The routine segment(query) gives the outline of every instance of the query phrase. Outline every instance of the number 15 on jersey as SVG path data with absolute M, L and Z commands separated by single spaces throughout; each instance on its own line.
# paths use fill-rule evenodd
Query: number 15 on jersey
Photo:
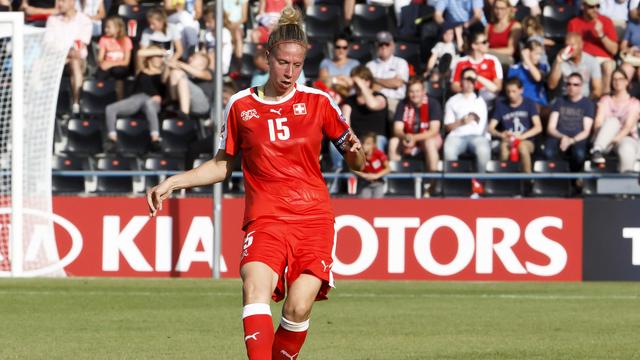
M 277 118 L 275 119 L 268 119 L 268 123 L 270 139 L 272 142 L 276 141 L 276 135 L 278 140 L 286 140 L 290 138 L 290 134 L 289 127 L 285 123 L 287 122 L 287 118 Z

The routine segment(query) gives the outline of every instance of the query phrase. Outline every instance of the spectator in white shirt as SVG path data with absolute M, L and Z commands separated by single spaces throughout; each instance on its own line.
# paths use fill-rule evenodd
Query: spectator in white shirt
M 368 62 L 366 66 L 370 69 L 373 74 L 375 84 L 382 88 L 380 91 L 387 99 L 388 103 L 389 119 L 393 119 L 398 103 L 406 96 L 406 85 L 409 79 L 409 68 L 408 63 L 404 59 L 394 56 L 395 45 L 393 37 L 388 31 L 381 31 L 376 35 L 377 58 Z
M 477 72 L 471 68 L 466 68 L 461 75 L 461 83 L 462 91 L 449 99 L 445 105 L 444 125 L 448 134 L 445 140 L 444 149 L 444 157 L 447 162 L 457 160 L 460 155 L 467 152 L 472 154 L 476 157 L 477 171 L 484 172 L 487 163 L 490 159 L 491 152 L 489 139 L 486 132 L 488 112 L 485 101 L 475 93 L 475 84 L 477 80 Z

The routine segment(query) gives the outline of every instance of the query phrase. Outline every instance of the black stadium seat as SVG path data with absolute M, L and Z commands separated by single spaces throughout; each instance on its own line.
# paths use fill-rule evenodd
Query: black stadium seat
M 319 70 L 319 66 L 322 61 L 326 56 L 326 50 L 325 52 L 326 43 L 322 42 L 310 41 L 309 44 L 308 49 L 304 63 L 304 73 L 307 79 L 314 79 L 318 77 Z
M 584 167 L 584 171 L 588 173 L 600 174 L 613 173 L 618 173 L 619 163 L 618 159 L 614 158 L 607 158 L 605 163 L 599 164 L 594 164 L 589 160 L 585 161 Z M 583 181 L 582 194 L 587 196 L 592 195 L 597 195 L 597 179 L 586 179 Z
M 569 20 L 575 16 L 572 7 L 567 5 L 559 5 L 548 5 L 543 8 L 542 19 L 542 23 L 544 30 L 544 36 L 551 39 L 560 40 L 564 38 L 567 32 L 567 27 Z
M 176 158 L 165 156 L 154 156 L 152 157 L 148 157 L 144 159 L 143 166 L 143 170 L 148 171 L 184 171 L 184 160 L 181 158 Z M 145 190 L 155 186 L 159 183 L 159 176 L 146 176 L 144 181 L 145 185 Z
M 310 38 L 317 41 L 331 41 L 336 34 L 340 32 L 343 27 L 343 18 L 342 9 L 340 6 L 332 5 L 311 5 L 306 10 L 305 23 L 307 35 Z
M 189 145 L 196 137 L 196 129 L 194 124 L 192 121 L 188 121 L 177 119 L 166 119 L 162 121 L 161 132 L 162 143 L 161 144 L 163 153 L 173 154 L 182 156 L 189 149 Z
M 397 41 L 395 47 L 395 55 L 404 59 L 411 65 L 413 65 L 416 74 L 421 74 L 423 66 L 425 62 L 421 61 L 420 50 L 420 45 L 416 43 L 400 41 Z
M 82 176 L 68 176 L 52 175 L 52 191 L 57 194 L 64 193 L 81 193 L 85 192 L 85 178 Z M 69 171 L 75 171 L 86 170 L 88 167 L 88 162 L 87 158 L 80 157 L 70 154 L 61 154 L 57 155 L 54 155 L 52 161 L 52 170 Z
M 471 181 L 468 179 L 445 179 L 440 184 L 441 192 L 438 188 L 436 193 L 441 193 L 446 197 L 450 196 L 459 197 L 469 197 L 472 193 Z M 460 159 L 462 160 L 450 161 L 444 161 L 443 165 L 445 174 L 450 173 L 470 173 L 474 171 L 474 163 L 472 160 Z
M 97 184 L 96 193 L 130 193 L 133 189 L 133 181 L 132 176 L 119 176 L 115 177 L 97 176 Z M 135 170 L 135 163 L 133 159 L 116 155 L 110 155 L 97 158 L 96 170 L 101 171 L 120 171 Z
M 531 195 L 537 197 L 568 197 L 571 193 L 571 181 L 567 179 L 534 179 Z M 539 160 L 534 163 L 534 173 L 566 173 L 570 172 L 569 163 L 565 161 L 545 161 Z
M 393 33 L 395 27 L 391 21 L 390 12 L 392 8 L 377 5 L 361 4 L 356 4 L 355 7 L 351 23 L 351 30 L 354 38 L 369 41 L 374 41 L 377 33 L 380 31 L 388 31 Z
M 117 101 L 115 89 L 115 82 L 112 80 L 86 80 L 83 84 L 81 98 L 81 113 L 88 116 L 95 117 L 104 117 L 105 107 L 113 102 Z
M 523 182 L 520 180 L 511 180 L 489 179 L 484 182 L 484 195 L 491 197 L 494 196 L 512 196 L 523 195 Z M 488 161 L 486 168 L 487 173 L 498 173 L 502 174 L 515 173 L 521 173 L 521 167 L 520 163 L 509 162 L 505 161 Z
M 65 151 L 77 154 L 93 155 L 102 151 L 102 143 L 101 124 L 98 120 L 84 119 L 70 119 L 67 124 L 67 140 L 68 140 Z
M 397 196 L 415 196 L 415 179 L 393 179 L 389 178 L 387 181 L 387 193 Z M 390 161 L 389 164 L 391 171 L 395 173 L 416 173 L 425 171 L 424 165 L 424 160 L 418 159 L 404 159 L 400 161 Z
M 352 41 L 349 46 L 348 57 L 357 60 L 360 64 L 364 65 L 373 58 L 373 44 L 370 42 Z
M 243 52 L 241 62 L 242 62 L 242 66 L 240 71 L 240 75 L 246 78 L 251 78 L 256 71 L 256 68 L 254 62 L 254 56 L 257 51 L 264 49 L 264 45 L 262 44 L 245 43 L 243 46 Z
M 150 144 L 150 134 L 147 120 L 142 115 L 137 117 L 123 118 L 116 120 L 116 129 L 117 137 L 116 148 L 119 153 L 136 155 L 145 153 L 148 149 Z
M 128 35 L 132 38 L 134 45 L 137 44 L 143 31 L 148 25 L 146 14 L 150 8 L 157 6 L 157 4 L 142 3 L 134 6 L 122 4 L 118 6 L 118 15 L 123 18 Z

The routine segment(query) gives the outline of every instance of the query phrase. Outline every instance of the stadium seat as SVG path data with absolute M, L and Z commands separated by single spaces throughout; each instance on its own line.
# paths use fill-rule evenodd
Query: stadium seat
M 393 10 L 386 7 L 377 5 L 365 4 L 356 4 L 350 27 L 354 38 L 369 41 L 374 41 L 377 33 L 380 31 L 385 31 L 394 32 L 395 27 L 391 20 L 390 13 Z
M 104 115 L 106 106 L 118 100 L 117 99 L 115 89 L 115 82 L 112 80 L 101 81 L 103 80 L 86 80 L 83 84 L 80 104 L 81 114 L 93 117 L 103 117 Z
M 145 28 L 149 26 L 146 17 L 147 10 L 158 5 L 156 4 L 143 3 L 138 5 L 133 6 L 124 4 L 119 5 L 118 10 L 118 15 L 124 19 L 127 34 L 131 37 L 134 44 L 138 43 L 142 33 Z
M 69 77 L 63 76 L 60 83 L 60 88 L 58 94 L 56 113 L 58 116 L 67 115 L 71 113 L 71 88 L 70 81 Z
M 97 176 L 97 182 L 96 193 L 131 193 L 133 189 L 133 181 L 132 176 L 119 176 L 115 177 Z M 135 162 L 133 159 L 116 155 L 109 155 L 97 158 L 96 170 L 101 171 L 123 171 L 134 170 Z
M 348 54 L 347 56 L 356 60 L 361 64 L 365 65 L 368 61 L 372 60 L 374 51 L 372 42 L 355 41 L 350 43 L 349 48 Z
M 415 196 L 415 179 L 393 179 L 389 178 L 387 181 L 387 193 L 396 196 Z M 417 173 L 425 171 L 424 164 L 424 160 L 420 159 L 404 159 L 400 161 L 390 161 L 389 164 L 391 171 L 395 173 Z
M 343 20 L 342 7 L 335 5 L 313 5 L 306 8 L 305 24 L 307 35 L 309 38 L 319 42 L 327 42 L 332 41 L 334 36 L 343 28 Z
M 548 38 L 559 40 L 563 39 L 567 32 L 567 25 L 570 19 L 574 17 L 575 15 L 572 8 L 567 5 L 559 5 L 548 5 L 543 8 L 542 19 L 542 23 L 544 30 L 544 36 Z
M 619 163 L 618 159 L 614 158 L 607 158 L 605 163 L 599 164 L 594 164 L 589 160 L 585 161 L 584 167 L 584 171 L 588 173 L 600 174 L 607 173 L 618 173 Z M 597 195 L 597 179 L 586 179 L 583 181 L 582 194 L 588 196 Z
M 505 197 L 523 195 L 523 182 L 520 180 L 511 180 L 489 179 L 484 182 L 484 195 L 491 197 Z M 517 163 L 505 161 L 494 161 L 496 160 L 487 162 L 486 169 L 487 173 L 521 173 L 521 167 L 520 163 Z
M 571 195 L 571 181 L 567 179 L 534 179 L 531 195 L 537 197 L 567 197 Z M 534 173 L 566 173 L 570 172 L 569 163 L 565 161 L 549 161 L 539 160 L 534 163 Z
M 304 63 L 304 73 L 307 79 L 317 79 L 319 72 L 319 66 L 322 61 L 326 56 L 325 43 L 323 42 L 310 41 Z
M 67 193 L 85 193 L 85 178 L 82 176 L 70 176 L 52 175 L 52 192 L 56 194 Z M 52 170 L 67 171 L 73 171 L 86 170 L 88 167 L 88 159 L 69 154 L 61 154 L 57 155 L 54 155 L 52 161 Z
M 263 49 L 265 45 L 261 44 L 245 43 L 243 46 L 243 52 L 241 61 L 242 63 L 240 74 L 243 77 L 250 79 L 256 71 L 256 68 L 254 62 L 254 56 L 257 51 Z
M 196 137 L 196 128 L 193 121 L 176 119 L 166 119 L 162 121 L 161 130 L 161 136 L 162 140 L 161 145 L 164 153 L 182 156 L 189 149 L 189 145 Z
M 119 153 L 124 154 L 137 155 L 145 153 L 148 149 L 150 144 L 150 136 L 148 124 L 146 120 L 142 115 L 137 117 L 125 118 L 118 119 L 116 122 L 116 129 L 117 137 L 116 148 Z
M 472 193 L 471 181 L 468 179 L 446 179 L 437 182 L 436 189 L 436 193 L 441 193 L 446 197 L 469 197 Z M 445 173 L 470 173 L 474 171 L 474 164 L 473 160 L 462 159 L 454 161 L 444 161 L 439 165 L 444 167 L 443 172 Z
M 84 119 L 70 119 L 67 124 L 67 142 L 66 151 L 72 153 L 86 155 L 92 155 L 102 151 L 102 145 L 101 124 L 98 120 Z
M 154 156 L 144 159 L 143 166 L 143 170 L 148 171 L 184 171 L 184 160 L 181 158 L 177 158 L 161 156 Z M 155 186 L 159 183 L 159 176 L 145 176 L 145 190 Z
M 395 48 L 395 55 L 404 59 L 408 62 L 410 66 L 412 65 L 414 69 L 416 74 L 422 74 L 422 70 L 427 61 L 421 61 L 420 49 L 420 45 L 416 43 L 400 41 L 397 41 Z

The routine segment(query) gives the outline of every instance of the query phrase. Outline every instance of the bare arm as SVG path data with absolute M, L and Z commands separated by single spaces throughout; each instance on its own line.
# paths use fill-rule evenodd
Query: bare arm
M 404 80 L 403 80 L 397 76 L 396 77 L 388 79 L 383 79 L 375 78 L 374 81 L 378 84 L 385 88 L 395 89 L 399 88 L 404 85 Z
M 589 117 L 584 117 L 583 120 L 583 130 L 574 137 L 573 138 L 573 143 L 578 142 L 587 139 L 590 135 L 593 123 L 593 119 Z
M 365 155 L 360 142 L 356 136 L 350 128 L 350 134 L 347 140 L 347 146 L 343 156 L 346 162 L 350 169 L 356 171 L 360 171 L 363 169 L 365 162 Z
M 561 68 L 561 64 L 563 60 L 561 59 L 560 55 L 558 55 L 555 60 L 548 76 L 547 84 L 550 90 L 556 89 L 558 86 L 562 77 Z M 561 49 L 560 54 L 562 51 Z
M 434 14 L 434 19 L 437 24 L 443 24 L 444 22 L 443 12 L 439 11 L 435 11 Z
M 559 113 L 557 111 L 553 111 L 550 116 L 549 119 L 547 130 L 547 134 L 555 138 L 561 139 L 561 138 L 565 136 L 564 134 L 560 133 L 557 129 L 557 125 L 559 117 Z
M 173 41 L 174 47 L 174 52 L 171 58 L 173 60 L 177 60 L 181 58 L 183 54 L 184 51 L 182 42 L 179 38 L 179 40 L 175 40 Z
M 174 190 L 182 189 L 200 186 L 204 186 L 217 183 L 222 181 L 230 175 L 232 171 L 233 158 L 224 151 L 218 151 L 214 159 L 208 161 L 196 168 L 173 176 L 167 179 L 147 192 L 147 200 L 150 216 L 155 216 L 158 211 L 162 209 L 162 201 L 168 198 Z
M 104 7 L 104 3 L 101 1 L 99 4 L 98 10 L 96 15 L 90 17 L 91 19 L 96 21 L 104 19 L 105 15 L 106 17 L 106 12 Z
M 394 136 L 400 138 L 400 139 L 404 138 L 405 134 L 404 130 L 404 126 L 403 122 L 399 121 L 394 121 L 393 132 Z
M 440 131 L 441 122 L 439 121 L 430 121 L 429 129 L 426 131 L 421 133 L 415 134 L 412 135 L 412 139 L 415 141 L 420 141 L 425 140 L 438 135 Z
M 604 121 L 605 115 L 608 110 L 608 106 L 604 103 L 600 102 L 597 107 L 597 110 L 594 122 L 593 124 L 594 134 L 598 132 Z
M 493 80 L 493 81 L 479 75 L 477 77 L 477 81 L 481 83 L 486 89 L 494 93 L 496 93 L 500 91 L 502 86 L 502 80 L 497 78 Z
M 517 42 L 521 35 L 521 26 L 516 23 L 512 28 L 510 32 L 508 43 L 507 47 L 490 49 L 489 53 L 495 54 L 499 54 L 503 55 L 514 56 L 517 45 Z
M 325 68 L 320 68 L 318 75 L 318 79 L 323 82 L 326 86 L 331 86 L 331 78 L 327 69 Z
M 542 131 L 542 126 L 541 119 L 539 115 L 534 115 L 532 118 L 533 126 L 532 128 L 521 134 L 517 137 L 521 140 L 525 140 L 533 137 L 541 133 Z
M 544 79 L 542 79 L 542 74 L 536 65 L 531 61 L 530 54 L 531 54 L 529 49 L 523 49 L 521 53 L 521 58 L 524 64 L 529 71 L 529 72 L 534 80 L 534 81 L 539 82 L 540 82 Z
M 199 69 L 187 63 L 183 62 L 177 62 L 177 67 L 192 75 L 192 76 L 202 80 L 209 81 L 213 79 L 211 72 L 206 69 Z
M 590 97 L 593 99 L 598 99 L 601 97 L 602 93 L 602 83 L 601 78 L 591 78 L 591 92 Z
M 201 0 L 196 0 L 194 5 L 194 9 L 195 13 L 194 16 L 196 20 L 200 20 L 202 16 L 203 6 L 203 1 Z
M 345 121 L 350 127 L 351 123 L 350 117 L 352 109 L 350 105 L 344 104 L 341 109 L 344 117 L 345 117 Z

